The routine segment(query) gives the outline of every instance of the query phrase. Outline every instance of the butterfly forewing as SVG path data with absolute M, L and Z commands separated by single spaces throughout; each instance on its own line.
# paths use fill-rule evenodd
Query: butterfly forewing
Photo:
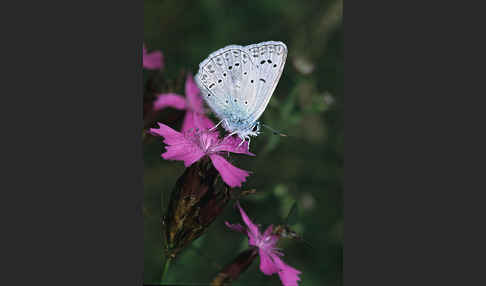
M 247 122 L 249 127 L 260 117 L 266 107 L 282 73 L 287 53 L 285 44 L 278 42 L 266 42 L 244 47 L 235 45 L 228 46 L 210 54 L 199 66 L 199 71 L 195 78 L 205 100 L 220 119 L 233 118 Z

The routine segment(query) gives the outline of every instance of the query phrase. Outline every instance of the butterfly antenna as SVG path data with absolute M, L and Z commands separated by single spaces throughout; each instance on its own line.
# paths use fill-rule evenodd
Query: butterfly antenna
M 289 136 L 276 130 L 265 124 L 261 124 L 264 125 L 262 126 L 268 129 L 273 132 L 274 135 L 278 135 L 284 137 L 285 137 Z

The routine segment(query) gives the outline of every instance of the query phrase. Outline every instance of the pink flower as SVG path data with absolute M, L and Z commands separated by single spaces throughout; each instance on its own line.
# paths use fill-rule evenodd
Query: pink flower
M 145 68 L 151 70 L 161 69 L 163 66 L 163 56 L 161 51 L 155 51 L 147 54 L 147 50 L 144 43 L 143 48 L 143 68 Z
M 241 207 L 238 201 L 236 206 L 238 207 L 243 220 L 246 225 L 246 228 L 240 224 L 230 224 L 229 222 L 225 222 L 226 226 L 233 230 L 243 232 L 248 235 L 249 245 L 257 247 L 259 251 L 260 261 L 260 270 L 266 275 L 278 274 L 284 286 L 297 286 L 300 279 L 298 276 L 301 272 L 286 264 L 279 258 L 283 255 L 276 246 L 279 239 L 277 235 L 272 234 L 273 225 L 270 225 L 262 235 L 260 232 L 258 226 L 254 224 Z
M 214 126 L 213 122 L 204 115 L 203 102 L 202 98 L 199 95 L 199 89 L 195 83 L 191 74 L 189 74 L 186 79 L 185 88 L 185 93 L 186 97 L 173 93 L 159 94 L 154 102 L 154 110 L 160 110 L 167 107 L 172 107 L 181 110 L 187 110 L 184 119 L 182 127 L 183 132 L 193 128 L 208 129 Z
M 205 156 L 209 156 L 214 166 L 220 174 L 224 182 L 231 187 L 241 186 L 242 182 L 244 182 L 249 173 L 232 165 L 224 158 L 219 154 L 223 152 L 229 152 L 249 155 L 254 156 L 254 154 L 249 152 L 247 142 L 238 147 L 239 141 L 233 137 L 228 137 L 220 139 L 217 132 L 211 132 L 205 129 L 192 129 L 181 133 L 172 129 L 166 125 L 159 123 L 159 129 L 151 128 L 150 133 L 154 135 L 163 137 L 166 148 L 166 152 L 162 154 L 162 158 L 169 160 L 177 160 L 184 161 L 184 165 L 188 167 Z

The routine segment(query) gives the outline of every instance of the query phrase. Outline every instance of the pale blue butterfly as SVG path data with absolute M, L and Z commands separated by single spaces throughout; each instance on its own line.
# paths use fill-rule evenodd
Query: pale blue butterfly
M 250 136 L 257 136 L 260 132 L 260 124 L 258 120 L 263 113 L 267 106 L 283 71 L 287 55 L 287 47 L 283 42 L 269 41 L 246 46 L 233 45 L 227 46 L 212 53 L 199 65 L 199 70 L 194 79 L 201 91 L 201 95 L 209 106 L 221 121 L 213 129 L 222 123 L 223 127 L 230 132 L 229 136 L 236 134 L 242 141 L 240 145 L 246 140 L 250 141 Z

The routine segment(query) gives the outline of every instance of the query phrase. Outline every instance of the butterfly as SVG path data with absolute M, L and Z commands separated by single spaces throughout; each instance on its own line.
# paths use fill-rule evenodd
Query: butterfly
M 230 45 L 211 53 L 207 58 L 200 63 L 198 72 L 195 76 L 195 80 L 205 101 L 221 121 L 212 128 L 214 129 L 221 124 L 231 134 L 227 136 L 237 135 L 241 140 L 240 146 L 248 139 L 248 149 L 250 144 L 251 136 L 257 136 L 260 132 L 260 124 L 258 120 L 266 108 L 275 89 L 283 71 L 287 56 L 287 46 L 282 42 L 268 41 L 246 46 Z

